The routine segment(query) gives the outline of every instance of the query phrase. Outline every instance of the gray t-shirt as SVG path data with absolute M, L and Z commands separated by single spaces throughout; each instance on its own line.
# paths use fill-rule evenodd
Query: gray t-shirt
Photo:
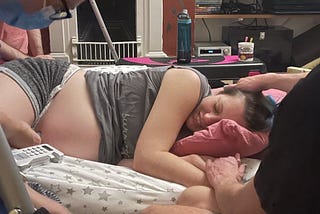
M 117 67 L 119 72 L 115 73 L 99 71 L 94 71 L 88 70 L 85 76 L 87 85 L 101 130 L 101 140 L 99 152 L 99 161 L 107 163 L 116 164 L 123 158 L 133 158 L 134 152 L 138 137 L 156 98 L 163 78 L 170 66 L 149 68 L 141 67 L 141 69 L 132 71 L 121 71 L 121 67 Z M 199 75 L 201 82 L 201 91 L 198 102 L 198 105 L 203 98 L 211 94 L 210 87 L 206 78 L 196 70 L 189 68 Z

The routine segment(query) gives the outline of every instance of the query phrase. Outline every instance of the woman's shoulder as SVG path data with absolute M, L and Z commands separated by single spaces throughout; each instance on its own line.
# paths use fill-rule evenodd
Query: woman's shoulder
M 200 85 L 200 94 L 199 99 L 201 99 L 211 94 L 211 88 L 208 82 L 208 80 L 202 73 L 195 69 L 188 67 L 174 67 L 169 71 L 173 74 L 170 75 L 174 76 L 173 79 L 173 81 L 180 81 L 178 82 L 184 81 L 186 85 L 187 84 L 197 84 L 199 87 Z M 196 87 L 196 85 L 193 86 Z

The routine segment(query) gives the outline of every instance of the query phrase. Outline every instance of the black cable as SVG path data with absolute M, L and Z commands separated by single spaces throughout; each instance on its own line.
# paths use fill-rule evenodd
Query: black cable
M 249 24 L 246 24 L 240 21 L 238 21 L 238 25 L 239 24 L 243 26 L 248 29 L 261 29 L 259 30 L 268 29 L 269 27 L 269 23 L 268 25 L 267 20 L 266 18 L 262 19 L 264 20 L 264 25 L 259 25 L 258 20 L 258 18 L 254 18 Z
M 269 25 L 266 18 L 264 18 L 265 25 L 268 29 L 269 27 Z
M 212 39 L 210 30 L 204 18 L 202 18 L 203 23 L 204 25 L 207 30 L 209 38 L 209 42 L 212 42 Z
M 254 23 L 255 21 L 257 24 L 257 20 L 256 22 L 257 18 L 253 19 L 249 24 L 246 24 L 240 21 L 238 21 L 238 25 L 239 24 L 246 27 L 252 27 L 252 26 Z

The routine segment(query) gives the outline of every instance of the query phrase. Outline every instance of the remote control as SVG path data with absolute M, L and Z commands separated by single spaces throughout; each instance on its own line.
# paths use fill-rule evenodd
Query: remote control
M 57 163 L 62 161 L 64 155 L 62 152 L 47 144 L 39 144 L 41 145 L 32 146 L 21 149 L 13 149 L 12 152 L 13 155 L 17 165 L 21 171 L 27 168 L 37 165 L 44 164 L 49 162 L 53 162 Z

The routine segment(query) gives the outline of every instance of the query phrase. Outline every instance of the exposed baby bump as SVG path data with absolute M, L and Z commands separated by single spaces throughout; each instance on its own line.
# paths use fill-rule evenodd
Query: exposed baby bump
M 83 73 L 78 73 L 71 78 L 66 84 L 64 88 L 55 96 L 47 111 L 40 120 L 36 128 L 41 134 L 43 144 L 44 143 L 49 143 L 62 151 L 67 155 L 79 157 L 92 160 L 98 160 L 98 151 L 100 140 L 100 131 L 93 111 L 88 93 L 86 89 Z

